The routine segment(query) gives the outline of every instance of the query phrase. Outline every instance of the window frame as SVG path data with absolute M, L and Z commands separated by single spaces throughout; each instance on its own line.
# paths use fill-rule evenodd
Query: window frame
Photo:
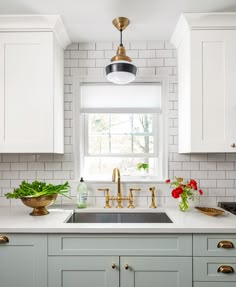
M 134 177 L 130 178 L 122 177 L 122 182 L 163 182 L 168 176 L 168 149 L 167 126 L 167 96 L 168 76 L 158 76 L 160 77 L 146 78 L 138 78 L 133 84 L 148 84 L 152 83 L 161 85 L 162 90 L 161 97 L 162 106 L 161 109 L 161 113 L 154 113 L 157 118 L 157 129 L 153 125 L 153 130 L 155 134 L 155 138 L 157 138 L 157 132 L 159 129 L 161 132 L 158 136 L 160 139 L 157 143 L 155 147 L 156 151 L 155 151 L 158 158 L 158 163 L 157 170 L 161 170 L 161 175 L 159 178 L 155 177 L 149 177 L 145 178 L 141 177 Z M 73 83 L 74 83 L 73 90 L 73 99 L 74 103 L 73 108 L 73 130 L 74 134 L 73 141 L 73 151 L 75 156 L 74 167 L 75 180 L 78 180 L 83 174 L 84 160 L 84 156 L 86 156 L 85 145 L 83 138 L 83 133 L 85 130 L 85 124 L 84 115 L 80 111 L 80 88 L 84 83 L 89 84 L 91 83 L 95 85 L 98 84 L 111 84 L 104 81 L 104 78 L 95 78 L 91 79 L 87 78 L 81 78 L 77 76 L 74 76 Z M 109 180 L 101 178 L 102 179 L 90 179 L 86 181 L 93 182 L 110 182 Z M 121 155 L 117 155 L 117 157 L 121 157 Z M 133 113 L 138 113 L 134 111 Z M 139 154 L 134 154 L 137 156 Z M 124 155 L 127 157 L 129 155 Z

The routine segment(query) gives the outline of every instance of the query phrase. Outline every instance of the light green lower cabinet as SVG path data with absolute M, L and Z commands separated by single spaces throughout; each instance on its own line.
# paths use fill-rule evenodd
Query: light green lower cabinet
M 59 256 L 57 257 L 49 257 L 48 264 L 49 264 L 48 275 L 48 287 L 103 287 L 119 287 L 119 257 L 105 256 Z
M 192 287 L 192 258 L 184 257 L 120 257 L 120 278 L 121 282 L 120 287 L 181 287 Z
M 47 235 L 43 235 L 39 234 L 35 235 L 25 234 L 7 234 L 3 236 L 6 236 L 10 242 L 2 243 L 0 245 L 0 258 L 1 262 L 0 271 L 0 287 L 12 287 L 16 286 L 21 287 L 43 287 L 47 286 Z

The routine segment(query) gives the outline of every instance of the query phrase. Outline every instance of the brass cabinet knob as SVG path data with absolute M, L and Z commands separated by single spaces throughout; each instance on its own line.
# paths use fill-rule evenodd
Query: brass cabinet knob
M 231 147 L 235 148 L 236 146 L 235 142 L 234 144 L 233 142 L 231 145 Z
M 218 249 L 219 248 L 229 249 L 234 248 L 234 244 L 230 241 L 222 240 L 224 241 L 220 241 L 217 245 Z
M 7 236 L 1 235 L 0 236 L 0 244 L 10 243 L 9 242 L 9 240 Z
M 125 269 L 128 270 L 129 269 L 129 265 L 127 264 L 125 264 Z
M 217 272 L 222 273 L 234 273 L 234 270 L 232 266 L 224 265 L 223 265 L 219 267 L 217 271 Z
M 114 263 L 112 263 L 112 269 L 115 269 L 116 268 L 116 264 Z

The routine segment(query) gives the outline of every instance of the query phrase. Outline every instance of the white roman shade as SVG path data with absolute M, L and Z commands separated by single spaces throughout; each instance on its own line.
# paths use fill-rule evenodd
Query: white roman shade
M 82 84 L 80 94 L 80 107 L 81 113 L 147 113 L 155 113 L 161 111 L 161 85 L 157 83 L 149 83 L 145 84 L 136 84 L 120 86 L 115 85 L 101 84 Z

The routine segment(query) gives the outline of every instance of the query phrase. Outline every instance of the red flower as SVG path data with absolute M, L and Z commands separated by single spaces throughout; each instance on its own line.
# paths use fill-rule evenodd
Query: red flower
M 168 179 L 164 181 L 167 183 L 170 183 L 170 179 Z
M 195 180 L 191 179 L 188 184 L 190 186 L 192 187 L 190 188 L 194 188 L 192 189 L 197 190 L 197 184 Z
M 180 187 L 178 187 L 172 190 L 172 197 L 177 198 L 179 198 L 180 194 L 184 193 L 183 192 L 183 189 Z
M 199 193 L 201 196 L 203 193 L 203 192 L 200 188 Z

